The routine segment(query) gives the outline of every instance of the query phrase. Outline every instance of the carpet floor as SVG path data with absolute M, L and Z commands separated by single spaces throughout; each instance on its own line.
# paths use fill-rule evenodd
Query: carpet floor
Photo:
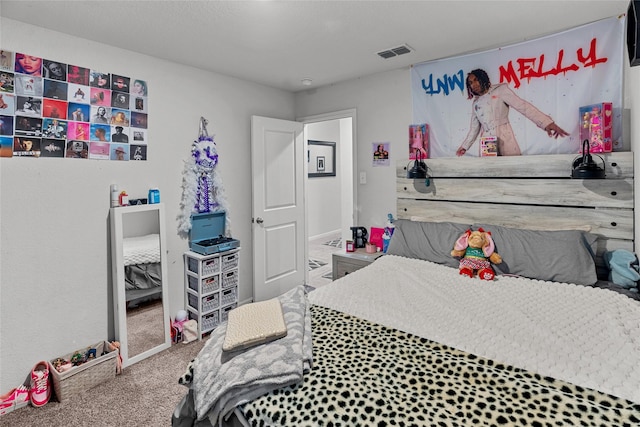
M 188 362 L 198 354 L 205 341 L 197 341 L 187 344 L 177 344 L 164 351 L 124 369 L 122 374 L 87 391 L 82 395 L 58 403 L 54 394 L 51 401 L 42 407 L 36 408 L 30 405 L 7 414 L 0 416 L 0 426 L 76 427 L 93 426 L 170 426 L 173 411 L 186 392 L 186 388 L 178 383 L 178 379 L 185 371 Z M 332 254 L 337 251 L 343 251 L 339 232 L 334 235 L 320 237 L 309 242 L 309 285 L 315 288 L 326 285 L 332 281 Z
M 187 363 L 197 355 L 206 341 L 195 341 L 188 344 L 176 344 L 164 351 L 124 369 L 122 374 L 87 391 L 82 395 L 67 399 L 63 402 L 56 401 L 54 396 L 52 400 L 44 406 L 37 408 L 30 405 L 7 414 L 0 416 L 0 426 L 76 427 L 93 426 L 170 426 L 173 411 L 186 392 L 186 388 L 178 383 L 178 378 L 185 372 Z

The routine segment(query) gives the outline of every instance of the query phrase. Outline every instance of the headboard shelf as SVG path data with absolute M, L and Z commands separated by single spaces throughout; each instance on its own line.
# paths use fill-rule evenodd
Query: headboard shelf
M 513 178 L 549 177 L 570 179 L 571 173 L 571 167 L 578 154 L 552 154 L 550 155 L 504 156 L 496 157 L 458 157 L 429 159 L 425 160 L 429 169 L 429 173 L 432 177 L 445 178 L 443 177 L 463 178 L 467 177 L 500 178 L 508 177 Z M 613 152 L 599 155 L 604 159 L 607 178 L 633 178 L 633 152 Z M 406 176 L 406 165 L 414 164 L 412 160 L 406 159 L 397 161 L 397 176 Z M 600 159 L 594 154 L 593 158 L 599 163 Z
M 402 199 L 422 199 L 448 201 L 479 201 L 491 203 L 524 204 L 559 206 L 633 208 L 633 179 L 578 180 L 574 179 L 559 179 L 555 180 L 534 178 L 528 179 L 483 178 L 477 177 L 467 179 L 441 178 L 434 177 L 430 178 L 429 186 L 425 186 L 425 181 L 408 179 L 403 176 L 397 178 L 397 198 Z
M 634 172 L 632 152 L 615 152 L 602 155 L 605 162 L 606 179 L 570 179 L 571 167 L 577 156 L 568 154 L 503 157 L 472 157 L 426 159 L 429 175 L 429 185 L 425 185 L 425 180 L 406 179 L 407 168 L 414 162 L 407 159 L 397 161 L 396 170 L 397 218 L 435 222 L 449 221 L 467 224 L 482 223 L 518 228 L 542 230 L 559 230 L 576 229 L 588 231 L 599 236 L 598 245 L 598 265 L 602 266 L 602 256 L 605 251 L 620 249 L 634 250 Z

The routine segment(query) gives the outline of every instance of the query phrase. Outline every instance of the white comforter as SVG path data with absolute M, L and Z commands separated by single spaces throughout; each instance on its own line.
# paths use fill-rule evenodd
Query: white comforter
M 311 303 L 328 307 L 411 333 L 475 354 L 640 403 L 640 303 L 620 294 L 606 290 L 575 285 L 499 276 L 493 282 L 459 276 L 457 269 L 418 260 L 389 255 L 385 255 L 371 265 L 310 293 L 308 298 Z

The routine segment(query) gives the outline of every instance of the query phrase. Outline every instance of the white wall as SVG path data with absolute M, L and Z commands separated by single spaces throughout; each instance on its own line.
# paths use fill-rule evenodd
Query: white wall
M 77 65 L 147 80 L 149 88 L 148 162 L 116 162 L 91 160 L 3 158 L 0 162 L 0 394 L 22 383 L 36 362 L 65 354 L 103 339 L 113 339 L 113 308 L 111 299 L 108 215 L 110 184 L 116 183 L 133 198 L 145 197 L 150 186 L 160 187 L 162 202 L 166 204 L 169 283 L 172 315 L 184 305 L 182 255 L 189 245 L 177 235 L 176 222 L 180 203 L 183 162 L 189 157 L 191 144 L 197 138 L 200 115 L 209 120 L 208 132 L 216 138 L 220 158 L 219 169 L 224 180 L 229 204 L 233 235 L 241 241 L 239 300 L 252 298 L 251 179 L 244 166 L 250 163 L 250 115 L 257 115 L 294 120 L 294 98 L 291 93 L 180 65 L 1 18 L 0 39 L 2 49 L 24 52 Z
M 409 70 L 405 68 L 393 71 L 356 79 L 343 83 L 296 93 L 296 113 L 299 118 L 354 108 L 357 110 L 356 131 L 356 178 L 360 172 L 366 172 L 367 184 L 356 183 L 356 205 L 359 226 L 385 226 L 388 213 L 396 214 L 395 160 L 408 158 L 408 128 L 412 118 L 412 108 Z M 373 167 L 371 146 L 375 142 L 390 142 L 390 167 Z
M 305 131 L 307 140 L 336 142 L 336 176 L 328 177 L 307 178 L 307 217 L 308 235 L 310 239 L 341 229 L 341 213 L 342 209 L 341 198 L 341 170 L 340 166 L 342 162 L 341 153 L 342 143 L 340 139 L 340 120 L 334 120 L 308 124 Z
M 307 116 L 351 108 L 357 109 L 357 130 L 356 134 L 357 166 L 356 176 L 361 170 L 367 173 L 367 184 L 357 184 L 357 206 L 359 218 L 359 225 L 367 227 L 384 225 L 388 212 L 396 215 L 395 160 L 408 158 L 407 148 L 408 127 L 412 122 L 412 106 L 409 70 L 405 68 L 356 79 L 341 83 L 297 93 L 296 98 L 296 115 Z M 640 135 L 640 66 L 629 68 L 627 59 L 625 63 L 625 78 L 624 109 L 630 109 L 630 131 L 623 130 L 623 135 L 629 135 L 630 141 L 624 141 L 623 146 L 635 151 Z M 391 142 L 390 152 L 391 168 L 372 167 L 370 148 L 373 141 Z M 640 210 L 640 200 L 636 197 L 636 219 Z M 636 227 L 636 242 L 640 237 L 640 227 Z M 640 164 L 640 153 L 635 153 L 636 164 Z M 639 186 L 640 178 L 637 173 L 635 186 Z

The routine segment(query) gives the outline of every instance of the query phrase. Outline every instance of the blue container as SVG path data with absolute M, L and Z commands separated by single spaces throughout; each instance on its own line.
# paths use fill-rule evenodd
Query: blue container
M 160 203 L 160 194 L 159 189 L 155 188 L 153 188 L 149 190 L 148 197 L 148 203 L 151 204 L 156 204 Z

